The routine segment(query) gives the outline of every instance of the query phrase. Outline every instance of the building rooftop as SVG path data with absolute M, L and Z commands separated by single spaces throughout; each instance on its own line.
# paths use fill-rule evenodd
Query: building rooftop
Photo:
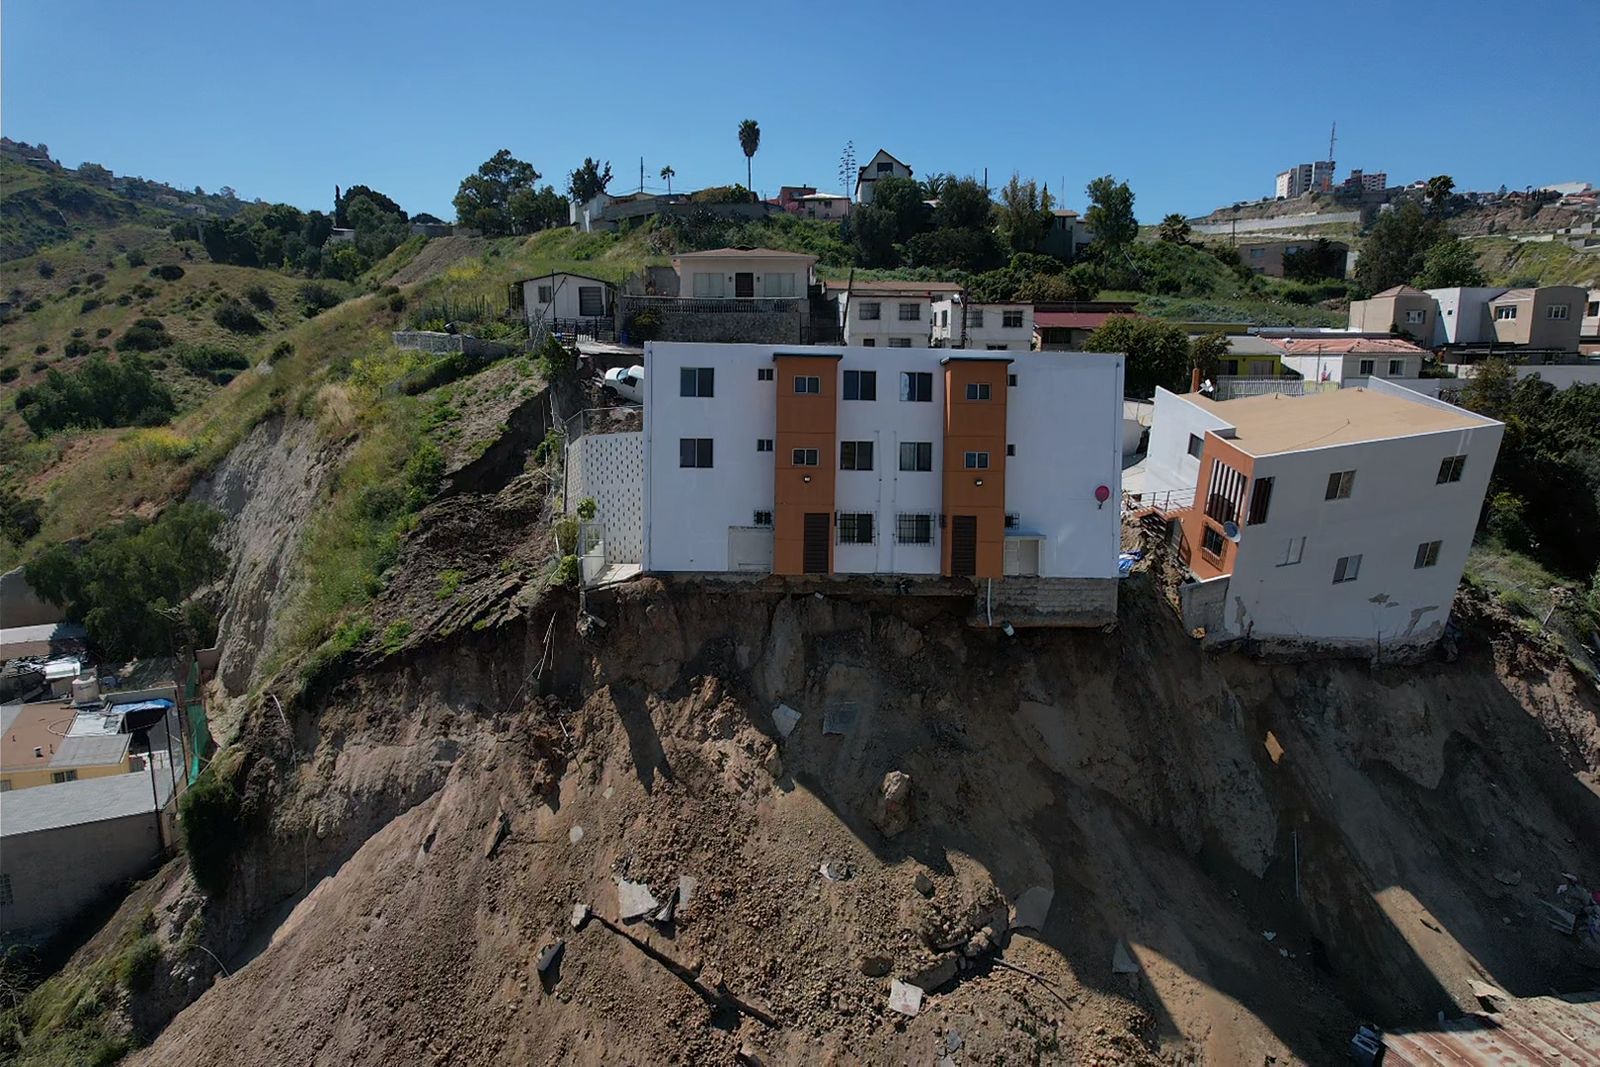
M 1076 312 L 1072 311 L 1044 311 L 1036 310 L 1034 318 L 1035 326 L 1041 328 L 1069 328 L 1093 330 L 1104 324 L 1109 318 L 1118 314 L 1131 315 L 1131 313 L 1103 311 Z
M 154 814 L 157 802 L 164 808 L 171 798 L 173 789 L 170 775 L 145 772 L 112 775 L 7 792 L 0 801 L 0 837 L 9 837 L 150 813 Z
M 1248 454 L 1259 457 L 1371 441 L 1401 438 L 1442 431 L 1472 429 L 1493 425 L 1493 421 L 1466 411 L 1413 400 L 1369 389 L 1349 388 L 1300 397 L 1271 394 L 1215 402 L 1189 393 L 1183 398 L 1234 427 L 1235 435 L 1227 439 Z
M 1407 340 L 1391 337 L 1334 337 L 1330 338 L 1286 338 L 1276 343 L 1286 355 L 1375 354 L 1384 355 L 1426 355 L 1425 350 Z
M 1401 295 L 1414 296 L 1426 295 L 1423 291 L 1408 285 L 1401 284 L 1387 289 L 1374 295 L 1373 299 L 1393 297 Z
M 81 714 L 57 701 L 0 707 L 0 771 L 11 772 L 43 769 L 56 770 L 118 763 L 126 757 L 132 736 L 118 730 L 108 733 L 88 734 L 76 728 Z M 42 755 L 34 755 L 35 748 L 42 750 Z
M 1515 288 L 1507 290 L 1496 297 L 1492 298 L 1493 302 L 1520 301 L 1530 301 L 1534 299 L 1536 291 L 1534 288 Z
M 745 248 L 726 247 L 716 249 L 677 254 L 673 257 L 674 261 L 686 259 L 737 258 L 759 259 L 774 258 L 790 258 L 803 259 L 809 262 L 815 262 L 816 257 L 811 255 L 767 248 Z
M 860 294 L 892 294 L 925 295 L 956 293 L 962 291 L 961 283 L 938 281 L 914 281 L 893 279 L 873 280 L 863 280 L 853 281 L 827 281 L 827 287 Z
M 21 627 L 0 628 L 0 660 L 28 657 L 48 656 L 73 645 L 81 645 L 86 638 L 86 630 L 80 624 L 63 622 Z
M 1228 342 L 1228 354 L 1232 356 L 1264 355 L 1273 356 L 1282 356 L 1286 350 L 1281 343 L 1265 338 L 1253 335 L 1243 334 L 1237 335 L 1225 335 Z

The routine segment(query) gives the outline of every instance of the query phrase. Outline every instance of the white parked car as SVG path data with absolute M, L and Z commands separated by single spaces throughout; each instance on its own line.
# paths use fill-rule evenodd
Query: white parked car
M 604 395 L 614 398 L 642 404 L 643 398 L 644 367 L 639 365 L 626 368 L 613 368 L 605 372 L 601 382 L 601 390 Z

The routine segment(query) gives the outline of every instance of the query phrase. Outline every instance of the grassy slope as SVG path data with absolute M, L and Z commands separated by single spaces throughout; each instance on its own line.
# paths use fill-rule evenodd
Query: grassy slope
M 1533 278 L 1540 284 L 1571 284 L 1589 287 L 1600 285 L 1600 249 L 1575 250 L 1557 242 L 1518 242 L 1505 237 L 1469 237 L 1469 245 L 1476 252 L 1491 285 L 1508 285 L 1514 280 Z

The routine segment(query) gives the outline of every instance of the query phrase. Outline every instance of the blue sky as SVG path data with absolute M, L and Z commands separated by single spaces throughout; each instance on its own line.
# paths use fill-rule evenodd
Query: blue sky
M 270 3 L 5 0 L 0 125 L 9 137 L 46 144 L 68 166 L 90 159 L 122 173 L 327 209 L 335 184 L 368 183 L 416 210 L 453 218 L 450 202 L 460 178 L 502 146 L 533 163 L 558 189 L 585 154 L 612 161 L 617 192 L 637 186 L 641 155 L 650 186 L 663 163 L 676 168 L 675 188 L 743 181 L 746 166 L 735 135 L 740 118 L 757 118 L 764 134 L 754 165 L 756 187 L 773 195 L 781 183 L 837 188 L 838 157 L 848 140 L 862 163 L 882 145 L 918 172 L 987 173 L 997 186 L 1014 170 L 1047 182 L 1067 206 L 1082 209 L 1085 182 L 1107 172 L 1131 182 L 1142 221 L 1270 194 L 1275 171 L 1325 155 L 1330 121 L 1339 121 L 1338 169 L 1386 170 L 1395 183 L 1449 172 L 1463 189 L 1600 179 L 1600 129 L 1595 128 L 1600 2 L 1584 0 L 1532 17 L 1498 0 L 1349 0 L 1337 5 L 1175 0 L 1128 3 L 888 4 L 438 3 L 274 0 Z

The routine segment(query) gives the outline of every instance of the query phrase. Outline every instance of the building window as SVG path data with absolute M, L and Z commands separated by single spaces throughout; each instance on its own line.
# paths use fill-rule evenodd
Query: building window
M 840 443 L 840 470 L 869 471 L 873 470 L 873 441 L 845 441 Z
M 0 793 L 8 792 L 12 790 L 13 787 L 11 779 L 0 779 Z
M 12 882 L 10 873 L 0 874 L 0 906 L 12 906 L 14 903 L 14 898 Z
M 767 298 L 794 298 L 796 294 L 796 276 L 792 273 L 769 273 L 763 276 L 763 296 Z
M 932 442 L 914 442 L 906 441 L 899 444 L 899 470 L 904 471 L 932 471 Z
M 876 347 L 876 338 L 861 338 L 861 346 L 866 347 Z
M 838 544 L 874 544 L 873 531 L 873 513 L 839 513 L 837 517 Z
M 773 513 L 770 511 L 761 511 L 759 510 L 754 512 L 753 519 L 753 525 L 757 527 L 773 527 Z
M 881 162 L 876 164 L 876 174 L 883 175 L 892 174 L 893 164 L 889 162 Z
M 946 329 L 949 325 L 949 314 L 948 309 L 941 309 L 939 313 L 939 326 Z
M 820 395 L 820 378 L 816 376 L 794 376 L 794 392 L 798 395 Z
M 900 303 L 898 306 L 898 321 L 920 321 L 920 313 L 921 305 L 918 303 Z
M 1291 566 L 1301 563 L 1306 542 L 1306 538 L 1302 536 L 1288 539 L 1282 558 L 1276 566 Z
M 686 367 L 680 369 L 680 397 L 714 397 L 714 368 L 694 368 Z
M 1392 359 L 1388 361 L 1388 375 L 1391 377 L 1398 377 L 1403 375 L 1404 371 L 1404 363 L 1403 359 Z
M 758 381 L 773 381 L 775 376 L 773 368 L 758 368 Z
M 1414 569 L 1419 569 L 1436 566 L 1442 541 L 1432 541 L 1418 545 L 1414 563 Z
M 1001 343 L 999 344 L 986 344 L 986 350 L 993 351 L 1008 351 L 1009 347 L 1007 344 Z
M 546 304 L 550 304 L 553 299 L 553 286 L 549 285 L 538 285 L 537 290 L 538 294 L 537 299 L 539 303 Z
M 1586 307 L 1586 316 L 1591 317 L 1600 316 L 1600 301 L 1589 301 Z
M 901 372 L 901 401 L 932 402 L 932 372 Z
M 1350 497 L 1353 486 L 1355 471 L 1334 472 L 1330 475 L 1326 486 L 1325 500 L 1346 499 Z
M 888 341 L 888 347 L 893 348 L 912 348 L 912 339 L 908 337 L 891 337 Z
M 1264 250 L 1260 248 L 1251 248 L 1249 251 L 1249 255 L 1251 259 L 1258 259 L 1263 258 Z
M 1462 475 L 1466 456 L 1461 454 L 1456 456 L 1448 457 L 1441 461 L 1437 477 L 1436 484 L 1442 484 L 1460 482 Z
M 933 517 L 928 514 L 899 514 L 896 519 L 896 542 L 900 544 L 911 544 L 930 545 L 933 539 Z
M 1188 439 L 1187 450 L 1187 454 L 1192 457 L 1198 459 L 1201 457 L 1203 450 L 1203 439 L 1198 435 L 1190 434 Z
M 1414 324 L 1423 323 L 1426 318 L 1426 312 L 1422 309 L 1410 309 L 1405 312 L 1405 321 L 1409 324 Z
M 1213 460 L 1205 507 L 1205 514 L 1219 523 L 1236 522 L 1244 504 L 1245 475 L 1219 460 Z
M 988 469 L 989 465 L 989 453 L 984 451 L 969 451 L 964 453 L 964 465 L 966 469 L 975 469 L 979 470 Z
M 1224 539 L 1220 532 L 1208 524 L 1203 528 L 1201 542 L 1202 551 L 1215 558 L 1220 558 L 1224 550 Z
M 819 466 L 820 462 L 819 450 L 815 448 L 797 448 L 792 450 L 792 465 L 798 467 L 814 467 Z
M 969 326 L 975 328 L 981 328 L 984 323 L 984 311 L 980 308 L 970 308 L 967 314 Z
M 1518 308 L 1514 305 L 1502 305 L 1495 308 L 1495 316 L 1497 320 L 1516 320 Z
M 1020 329 L 1023 325 L 1023 312 L 1019 309 L 1015 310 L 1005 310 L 1002 314 L 1002 324 L 1003 328 L 1014 329 Z
M 720 272 L 710 273 L 701 272 L 693 275 L 693 294 L 694 298 L 709 299 L 723 298 L 726 294 L 726 284 L 724 275 Z
M 966 399 L 970 401 L 986 401 L 991 399 L 991 388 L 989 383 L 968 383 L 966 387 Z
M 1009 529 L 1016 529 L 1020 528 L 1020 515 L 1016 513 L 1006 513 L 1004 517 L 1004 528 Z
M 842 396 L 844 400 L 876 401 L 876 372 L 848 370 L 843 372 L 843 391 Z
M 1554 320 L 1567 320 L 1569 313 L 1569 305 L 1565 304 L 1553 304 L 1546 307 L 1546 318 Z
M 1007 383 L 1009 387 L 1016 387 L 1018 383 L 1018 379 L 1016 373 L 1011 373 L 1007 375 Z
M 774 449 L 774 443 L 773 439 L 758 439 L 757 444 L 757 452 L 772 452 Z
M 76 770 L 66 770 L 68 771 L 52 772 L 52 783 L 57 784 L 76 781 L 78 778 L 78 774 Z
M 1359 367 L 1358 374 L 1365 376 L 1369 376 L 1373 374 L 1375 370 L 1375 359 L 1361 359 L 1359 362 Z
M 1267 522 L 1274 479 L 1270 477 L 1255 479 L 1252 486 L 1247 519 L 1248 525 L 1256 525 Z
M 713 464 L 713 439 L 695 438 L 680 439 L 680 468 L 711 468 Z
M 1007 449 L 1006 453 L 1008 457 L 1014 457 L 1016 454 L 1015 444 L 1007 444 Z
M 881 318 L 881 302 L 863 302 L 859 305 L 858 314 L 858 320 L 863 321 L 875 321 Z
M 1360 554 L 1342 557 L 1337 560 L 1332 583 L 1337 584 L 1354 581 L 1357 579 L 1362 558 Z

